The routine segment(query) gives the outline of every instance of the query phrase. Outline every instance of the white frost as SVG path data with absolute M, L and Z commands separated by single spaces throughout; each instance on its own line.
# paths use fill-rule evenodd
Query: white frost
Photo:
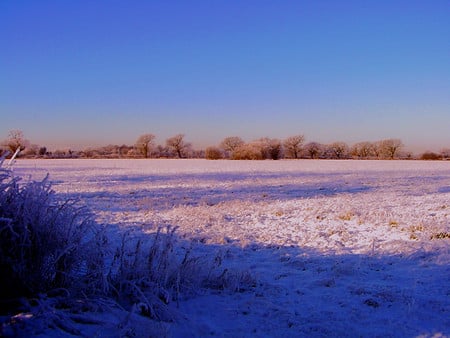
M 55 188 L 60 194 L 81 197 L 96 214 L 99 222 L 124 228 L 135 227 L 152 233 L 161 224 L 177 225 L 180 238 L 198 243 L 196 249 L 207 254 L 223 250 L 230 266 L 251 274 L 257 282 L 253 289 L 238 293 L 208 291 L 180 303 L 181 320 L 164 327 L 169 336 L 189 337 L 210 336 L 228 337 L 367 336 L 450 336 L 450 239 L 431 239 L 436 233 L 450 233 L 450 162 L 388 161 L 229 161 L 173 160 L 20 160 L 16 163 L 15 174 L 39 179 L 49 172 Z

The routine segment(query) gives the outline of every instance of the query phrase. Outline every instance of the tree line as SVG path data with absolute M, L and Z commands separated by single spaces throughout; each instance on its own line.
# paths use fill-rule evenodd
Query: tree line
M 12 154 L 20 148 L 20 156 L 26 158 L 204 158 L 212 160 L 224 159 L 243 160 L 311 159 L 411 159 L 416 158 L 426 160 L 450 159 L 450 149 L 443 149 L 440 153 L 426 152 L 415 158 L 411 153 L 402 151 L 404 146 L 400 139 L 385 139 L 373 142 L 366 141 L 356 143 L 351 146 L 344 142 L 335 142 L 328 144 L 324 144 L 317 142 L 305 142 L 305 137 L 300 134 L 281 139 L 264 137 L 246 143 L 240 136 L 232 136 L 224 138 L 218 145 L 210 146 L 200 150 L 195 150 L 190 143 L 186 141 L 184 134 L 178 134 L 166 139 L 164 144 L 156 144 L 156 135 L 149 133 L 140 135 L 133 145 L 110 145 L 99 147 L 90 147 L 83 150 L 74 151 L 69 149 L 48 151 L 46 147 L 33 144 L 26 138 L 21 130 L 12 130 L 0 146 L 0 155 L 7 153 Z
M 213 159 L 222 158 L 226 158 L 238 160 L 257 160 L 270 159 L 274 160 L 281 159 L 298 159 L 302 158 L 317 159 L 349 159 L 353 158 L 370 159 L 393 159 L 401 156 L 408 157 L 409 155 L 401 154 L 400 151 L 403 145 L 400 139 L 388 139 L 375 142 L 360 142 L 350 147 L 346 142 L 334 142 L 330 144 L 323 144 L 316 142 L 305 143 L 305 139 L 303 135 L 294 135 L 283 140 L 268 138 L 262 138 L 246 143 L 239 137 L 227 137 L 216 147 L 208 147 L 205 151 L 205 157 Z

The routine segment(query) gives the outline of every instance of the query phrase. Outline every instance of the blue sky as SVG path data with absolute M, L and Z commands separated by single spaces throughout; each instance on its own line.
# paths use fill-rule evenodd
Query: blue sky
M 2 0 L 0 6 L 0 139 L 5 139 L 10 129 L 21 129 L 32 142 L 52 148 L 83 148 L 90 145 L 133 144 L 141 133 L 154 133 L 161 144 L 168 137 L 181 133 L 198 148 L 219 143 L 224 137 L 236 135 L 249 141 L 261 137 L 281 138 L 303 133 L 307 140 L 321 142 L 344 141 L 349 143 L 399 137 L 410 150 L 439 150 L 444 147 L 450 148 L 450 1 L 435 0 L 411 1 L 267 1 L 263 0 L 235 1 L 51 1 Z

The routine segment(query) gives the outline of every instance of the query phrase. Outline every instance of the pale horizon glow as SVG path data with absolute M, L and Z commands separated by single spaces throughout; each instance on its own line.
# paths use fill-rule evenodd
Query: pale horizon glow
M 62 148 L 80 149 L 111 144 L 133 144 L 141 133 L 156 134 L 158 144 L 164 144 L 166 138 L 182 132 L 196 149 L 218 144 L 226 136 L 239 136 L 248 141 L 262 137 L 283 138 L 302 133 L 307 140 L 324 143 L 343 141 L 349 144 L 391 138 L 400 138 L 408 150 L 416 152 L 450 148 L 450 4 L 449 0 L 372 2 L 350 1 L 248 1 L 244 2 L 206 1 L 61 2 L 45 0 L 41 1 L 0 1 L 0 140 L 5 140 L 9 130 L 20 129 L 31 142 L 51 149 Z

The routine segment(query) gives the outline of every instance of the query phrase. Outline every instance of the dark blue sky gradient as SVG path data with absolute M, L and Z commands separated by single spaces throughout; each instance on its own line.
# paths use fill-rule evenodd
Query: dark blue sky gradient
M 125 1 L 19 1 L 0 1 L 0 138 L 5 138 L 10 129 L 22 129 L 32 142 L 51 147 L 83 148 L 88 145 L 132 144 L 141 133 L 154 133 L 162 144 L 167 137 L 182 132 L 197 147 L 219 143 L 225 136 L 238 135 L 247 140 L 265 136 L 282 138 L 296 134 L 304 134 L 308 141 L 328 142 L 341 140 L 349 143 L 393 137 L 400 138 L 411 150 L 439 149 L 450 145 L 450 1 Z

